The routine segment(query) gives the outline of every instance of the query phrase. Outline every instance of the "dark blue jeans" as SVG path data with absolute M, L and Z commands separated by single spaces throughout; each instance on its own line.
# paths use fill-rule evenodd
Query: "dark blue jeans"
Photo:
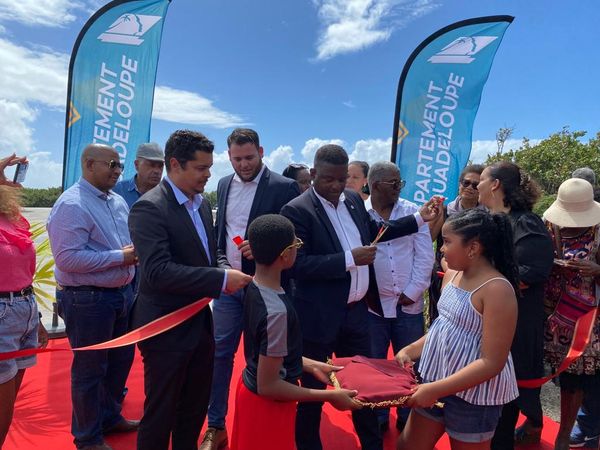
M 72 432 L 76 446 L 81 447 L 103 443 L 103 429 L 109 428 L 122 420 L 120 399 L 134 358 L 134 345 L 110 350 L 86 351 L 74 351 L 71 373 L 71 390 L 73 411 L 72 418 Z M 59 312 L 65 323 L 66 331 L 70 344 L 74 348 L 99 343 L 121 336 L 128 331 L 129 314 L 133 300 L 131 285 L 117 291 L 88 290 L 84 291 L 66 290 L 57 290 L 57 300 Z
M 577 416 L 577 420 L 572 432 L 571 435 L 573 439 L 577 439 L 598 437 L 600 434 L 600 386 L 596 385 L 594 386 L 590 386 L 590 389 L 584 392 L 582 404 Z
M 401 305 L 398 305 L 396 312 L 396 318 L 384 318 L 369 312 L 369 321 L 372 358 L 387 358 L 390 344 L 391 343 L 394 355 L 404 347 L 421 338 L 424 334 L 424 321 L 422 313 L 416 314 L 409 314 L 402 311 Z M 385 422 L 389 420 L 389 409 L 377 409 L 376 411 L 379 423 Z M 408 408 L 398 408 L 397 411 L 399 417 L 406 421 L 410 411 Z

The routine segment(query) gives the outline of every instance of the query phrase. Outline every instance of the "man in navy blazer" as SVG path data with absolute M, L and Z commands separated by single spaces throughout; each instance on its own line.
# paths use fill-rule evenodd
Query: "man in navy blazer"
M 299 186 L 295 181 L 270 171 L 262 162 L 264 152 L 259 142 L 259 135 L 252 129 L 235 129 L 228 138 L 228 155 L 235 173 L 221 179 L 218 184 L 217 196 L 218 200 L 217 223 L 217 254 L 219 267 L 236 269 L 253 276 L 255 270 L 255 266 L 247 239 L 247 228 L 255 218 L 265 214 L 278 214 L 284 205 L 300 194 Z M 208 412 L 208 428 L 199 450 L 214 450 L 224 447 L 228 441 L 225 426 L 234 355 L 239 345 L 243 322 L 243 301 L 244 289 L 233 293 L 223 294 L 213 306 L 215 329 L 215 362 L 210 405 Z M 234 243 L 235 238 L 239 239 L 240 243 Z
M 376 248 L 372 243 L 381 228 L 367 213 L 362 199 L 357 193 L 345 189 L 347 175 L 348 157 L 344 149 L 336 145 L 325 145 L 317 150 L 312 171 L 313 187 L 283 207 L 281 214 L 293 221 L 297 235 L 305 244 L 299 251 L 293 271 L 295 282 L 294 305 L 299 316 L 303 334 L 303 356 L 323 361 L 334 353 L 339 357 L 361 355 L 370 356 L 370 345 L 366 296 L 374 277 L 369 275 L 369 269 L 375 258 Z M 296 444 L 298 450 L 322 450 L 319 433 L 322 402 L 299 403 L 296 425 Z M 435 200 L 430 200 L 418 213 L 385 223 L 388 227 L 380 240 L 385 241 L 417 232 L 419 225 L 436 217 L 438 209 Z M 352 412 L 354 425 L 363 449 L 381 450 L 383 444 L 374 410 L 368 408 Z M 325 385 L 311 376 L 304 375 L 302 381 L 304 387 L 323 389 Z

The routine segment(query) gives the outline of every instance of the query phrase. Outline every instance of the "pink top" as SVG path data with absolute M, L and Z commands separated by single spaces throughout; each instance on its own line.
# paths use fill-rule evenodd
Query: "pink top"
M 34 246 L 29 229 L 31 224 L 22 216 L 15 222 L 9 221 L 6 217 L 0 216 L 0 292 L 18 291 L 31 285 L 35 273 L 36 257 Z

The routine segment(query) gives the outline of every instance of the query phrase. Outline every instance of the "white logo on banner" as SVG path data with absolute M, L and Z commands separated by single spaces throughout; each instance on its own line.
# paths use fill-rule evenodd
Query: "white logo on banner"
M 145 41 L 141 37 L 154 25 L 163 17 L 159 16 L 154 16 L 128 13 L 121 16 L 103 33 L 97 38 L 103 42 L 138 46 Z
M 445 63 L 468 64 L 475 60 L 472 56 L 476 54 L 492 42 L 497 39 L 497 36 L 475 36 L 471 37 L 462 37 L 458 38 L 448 45 L 435 55 L 429 58 L 428 61 L 432 63 Z

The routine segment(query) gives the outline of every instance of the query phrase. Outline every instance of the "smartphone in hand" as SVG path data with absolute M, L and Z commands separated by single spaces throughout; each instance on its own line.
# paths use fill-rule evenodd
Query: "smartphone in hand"
M 18 183 L 21 184 L 24 182 L 28 167 L 29 163 L 25 162 L 26 163 L 19 163 L 17 164 L 13 180 L 14 183 Z

